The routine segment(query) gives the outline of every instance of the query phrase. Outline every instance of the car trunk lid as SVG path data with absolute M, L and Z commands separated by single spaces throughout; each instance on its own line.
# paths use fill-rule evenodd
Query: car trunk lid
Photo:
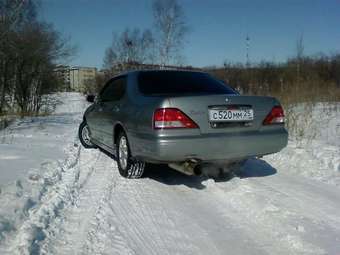
M 262 122 L 273 107 L 273 106 L 278 104 L 277 100 L 271 97 L 259 96 L 248 96 L 232 95 L 226 94 L 228 95 L 207 95 L 179 96 L 168 98 L 170 107 L 177 108 L 184 112 L 188 116 L 198 125 L 202 134 L 217 133 L 240 132 L 245 132 L 259 130 L 262 126 Z M 225 113 L 229 112 L 224 110 L 235 110 L 239 112 L 245 110 L 253 112 L 253 120 L 211 120 L 209 113 L 210 110 L 221 110 Z

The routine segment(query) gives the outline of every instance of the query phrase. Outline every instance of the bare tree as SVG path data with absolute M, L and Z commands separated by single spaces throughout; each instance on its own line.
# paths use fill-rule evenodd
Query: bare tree
M 10 31 L 15 28 L 15 27 L 22 19 L 25 13 L 24 12 L 25 8 L 24 7 L 24 2 L 26 1 L 20 0 L 3 0 L 1 1 L 0 2 L 0 41 L 2 42 L 7 41 L 5 40 L 9 38 L 7 36 Z
M 0 0 L 0 32 L 2 36 L 0 40 L 0 113 L 4 111 L 5 107 L 15 112 L 18 107 L 22 114 L 39 112 L 42 102 L 42 95 L 57 89 L 56 87 L 57 83 L 54 74 L 54 70 L 55 64 L 73 53 L 74 48 L 68 46 L 68 40 L 62 38 L 61 34 L 55 30 L 52 26 L 37 19 L 37 0 Z
M 15 64 L 16 50 L 17 46 L 15 41 L 18 37 L 17 31 L 21 29 L 24 23 L 28 20 L 35 20 L 36 16 L 36 2 L 29 0 L 26 1 L 22 0 L 1 0 L 0 3 L 0 113 L 3 112 L 6 103 L 5 99 L 6 95 L 9 92 L 13 91 L 13 87 L 11 90 L 11 85 L 13 85 L 13 79 L 15 76 Z
M 303 34 L 301 34 L 296 43 L 296 52 L 297 70 L 297 84 L 299 84 L 301 77 L 301 68 L 303 60 L 304 54 L 304 41 Z
M 57 90 L 59 88 L 54 83 L 56 80 L 53 72 L 55 65 L 59 60 L 69 56 L 72 52 L 73 48 L 68 46 L 67 41 L 63 39 L 60 35 L 51 25 L 38 22 L 33 22 L 25 24 L 16 42 L 17 47 L 16 51 L 17 55 L 16 62 L 16 66 L 15 99 L 22 113 L 36 113 L 40 110 L 42 95 L 49 92 Z
M 154 57 L 154 46 L 153 48 L 154 42 L 153 36 L 150 30 L 146 30 L 142 32 L 137 28 L 132 30 L 126 29 L 120 34 L 114 33 L 112 43 L 110 47 L 106 49 L 104 57 L 104 69 L 111 70 L 113 66 L 119 66 L 123 69 L 127 69 L 129 67 L 134 63 L 141 63 L 152 62 Z
M 182 6 L 179 4 L 177 0 L 154 0 L 152 7 L 155 27 L 157 38 L 157 46 L 160 65 L 164 65 L 169 64 L 172 62 L 176 62 L 176 59 L 180 59 L 180 50 L 184 42 L 184 38 L 188 31 L 188 28 Z

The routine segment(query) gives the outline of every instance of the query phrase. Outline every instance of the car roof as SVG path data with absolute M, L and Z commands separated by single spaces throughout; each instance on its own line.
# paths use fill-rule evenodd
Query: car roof
M 123 72 L 116 75 L 111 78 L 113 78 L 121 76 L 123 76 L 135 73 L 139 73 L 156 72 L 179 72 L 196 73 L 207 73 L 202 71 L 197 70 L 193 70 L 177 69 L 179 70 L 171 69 L 142 69 L 140 70 L 135 70 Z

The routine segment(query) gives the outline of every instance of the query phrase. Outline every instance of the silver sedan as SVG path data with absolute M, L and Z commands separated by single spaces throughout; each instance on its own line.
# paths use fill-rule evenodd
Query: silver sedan
M 278 100 L 272 97 L 256 96 L 243 96 L 230 87 L 206 73 L 200 72 L 156 70 L 152 71 L 136 71 L 117 76 L 108 81 L 97 97 L 89 96 L 87 100 L 94 103 L 86 110 L 82 123 L 79 128 L 79 137 L 84 147 L 89 148 L 99 147 L 111 154 L 116 156 L 118 167 L 121 175 L 128 178 L 138 178 L 143 175 L 146 163 L 165 163 L 177 170 L 187 174 L 201 174 L 201 165 L 206 164 L 229 164 L 242 161 L 250 157 L 261 156 L 277 152 L 287 145 L 288 134 L 284 126 L 284 112 Z

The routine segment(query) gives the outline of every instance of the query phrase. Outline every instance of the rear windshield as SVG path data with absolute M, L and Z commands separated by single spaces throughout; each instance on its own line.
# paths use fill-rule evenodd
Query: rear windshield
M 196 72 L 168 71 L 148 71 L 146 72 L 140 72 L 138 77 L 139 83 L 139 89 L 143 94 L 148 95 L 168 95 L 209 94 L 237 94 L 234 90 L 223 83 L 215 79 L 211 76 L 209 74 Z

